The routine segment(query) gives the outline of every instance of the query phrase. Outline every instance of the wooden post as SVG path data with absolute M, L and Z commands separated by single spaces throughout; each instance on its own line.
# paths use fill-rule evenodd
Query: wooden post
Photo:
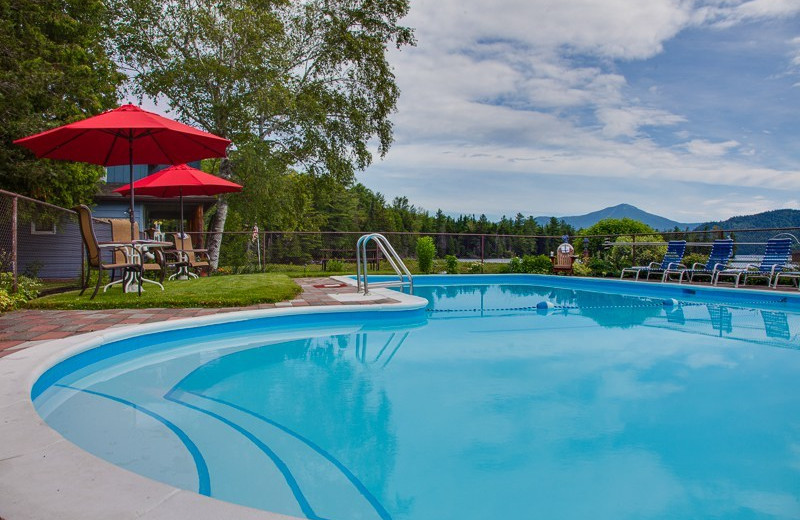
M 190 222 L 190 231 L 197 234 L 195 234 L 196 240 L 194 240 L 193 244 L 195 248 L 204 248 L 205 241 L 204 230 L 204 218 L 203 205 L 198 203 L 193 212 Z

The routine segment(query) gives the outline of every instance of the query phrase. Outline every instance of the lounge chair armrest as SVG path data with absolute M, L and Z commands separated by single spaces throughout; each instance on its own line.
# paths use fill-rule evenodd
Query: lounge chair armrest
M 789 267 L 788 266 L 781 264 L 774 264 L 771 268 L 770 272 L 773 274 L 777 271 L 775 270 L 781 270 L 786 269 Z
M 726 269 L 726 264 L 720 263 L 716 263 L 713 267 L 713 271 L 722 271 Z
M 686 268 L 686 266 L 678 262 L 670 262 L 667 266 L 667 270 L 670 270 L 675 269 L 679 267 Z
M 692 270 L 694 270 L 703 269 L 705 266 L 705 264 L 700 262 L 695 262 L 692 266 Z M 715 268 L 716 270 L 716 265 Z
M 650 262 L 650 265 L 649 263 L 648 268 L 652 269 L 656 269 L 660 268 L 661 264 L 657 262 Z

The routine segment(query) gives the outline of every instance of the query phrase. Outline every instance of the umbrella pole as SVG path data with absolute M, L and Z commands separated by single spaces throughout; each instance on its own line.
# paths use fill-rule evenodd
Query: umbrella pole
M 188 262 L 188 258 L 184 251 L 185 247 L 184 221 L 183 200 L 182 187 L 179 187 L 180 209 L 180 232 L 181 254 L 181 259 Z M 185 271 L 185 274 L 179 279 L 188 279 L 188 265 L 180 268 L 180 269 Z
M 130 230 L 131 240 L 135 240 L 139 237 L 134 236 L 135 219 L 134 212 L 134 177 L 133 154 L 133 137 L 132 130 L 128 137 L 129 149 L 129 178 L 130 186 L 129 201 L 130 223 Z
M 134 197 L 134 177 L 133 154 L 133 131 L 131 130 L 128 135 L 129 151 L 129 170 L 130 192 L 129 201 L 130 223 L 130 231 L 131 241 L 137 240 L 139 238 L 135 234 Z M 141 296 L 142 288 L 142 282 L 143 272 L 139 270 L 138 277 L 138 290 L 139 296 Z M 140 256 L 140 263 L 143 264 L 143 258 Z M 140 251 L 139 256 L 144 254 Z M 123 284 L 123 293 L 125 288 Z
M 180 204 L 180 231 L 182 236 L 183 236 L 184 230 L 184 214 L 183 201 L 182 188 L 183 187 L 179 188 Z

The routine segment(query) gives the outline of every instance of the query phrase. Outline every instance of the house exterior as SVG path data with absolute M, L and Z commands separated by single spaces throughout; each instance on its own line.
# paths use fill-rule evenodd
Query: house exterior
M 95 197 L 95 204 L 93 208 L 93 214 L 97 219 L 116 218 L 129 219 L 129 202 L 128 197 L 112 192 L 116 189 L 129 183 L 130 174 L 128 165 L 107 167 L 105 180 Z M 161 198 L 145 195 L 134 194 L 134 216 L 142 231 L 150 230 L 154 221 L 176 220 L 180 218 L 180 207 L 178 198 Z M 198 196 L 185 196 L 184 201 L 184 207 L 185 229 L 190 232 L 202 232 L 204 228 L 203 220 L 205 211 L 209 209 L 216 201 L 216 197 Z M 167 167 L 169 165 L 134 165 L 134 182 L 153 174 Z M 188 164 L 196 168 L 200 168 L 199 161 Z
M 23 198 L 16 219 L 17 270 L 21 274 L 27 274 L 50 280 L 67 280 L 80 278 L 83 257 L 83 247 L 77 221 L 72 213 L 39 205 L 31 199 Z M 107 173 L 96 194 L 92 208 L 93 215 L 96 219 L 94 225 L 96 235 L 100 242 L 112 241 L 110 226 L 104 219 L 129 219 L 129 199 L 112 191 L 117 188 L 129 183 L 129 166 L 107 167 Z M 177 221 L 180 217 L 179 199 L 136 195 L 134 209 L 135 218 L 141 230 L 146 232 L 155 220 L 175 222 L 172 227 L 168 226 L 163 230 L 169 232 L 177 229 Z M 216 197 L 186 196 L 184 200 L 185 229 L 190 232 L 202 232 L 204 228 L 204 213 L 216 202 Z M 0 263 L 5 268 L 6 259 L 12 250 L 12 225 L 10 197 L 15 194 L 4 193 L 5 199 L 0 202 Z M 163 165 L 134 165 L 134 179 L 138 180 L 167 167 Z M 195 247 L 203 247 L 202 235 L 195 235 Z M 190 163 L 195 167 L 199 167 L 199 163 Z

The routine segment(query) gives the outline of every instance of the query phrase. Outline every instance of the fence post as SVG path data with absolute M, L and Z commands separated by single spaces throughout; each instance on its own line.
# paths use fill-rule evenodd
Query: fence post
M 636 262 L 636 244 L 635 246 L 636 240 L 636 235 L 632 233 L 632 257 L 631 259 L 632 265 L 637 265 Z
M 266 270 L 267 258 L 267 231 L 263 232 L 263 239 L 261 244 L 262 246 L 262 256 L 263 260 L 264 270 Z
M 13 275 L 12 292 L 16 293 L 18 290 L 18 232 L 17 228 L 18 224 L 18 197 L 12 197 L 12 269 Z
M 481 237 L 481 263 L 483 267 L 484 261 L 484 255 L 485 235 L 482 234 Z

